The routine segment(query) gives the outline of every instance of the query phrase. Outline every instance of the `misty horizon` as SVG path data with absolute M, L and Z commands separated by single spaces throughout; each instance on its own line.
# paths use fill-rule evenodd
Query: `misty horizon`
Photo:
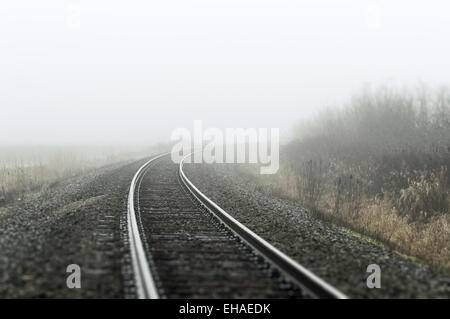
M 271 127 L 280 128 L 281 137 L 287 139 L 298 121 L 309 119 L 321 110 L 343 105 L 366 87 L 390 86 L 411 88 L 423 83 L 433 88 L 450 83 L 450 76 L 445 69 L 450 50 L 447 40 L 450 30 L 446 21 L 450 2 L 438 1 L 431 4 L 418 1 L 367 1 L 345 2 L 346 6 L 330 1 L 217 1 L 172 1 L 155 4 L 142 2 L 134 7 L 108 1 L 85 2 L 75 1 L 26 1 L 26 5 L 6 2 L 0 11 L 0 65 L 0 105 L 4 121 L 0 127 L 0 145 L 57 144 L 145 144 L 170 142 L 171 132 L 178 127 L 192 128 L 194 120 L 201 120 L 209 127 Z

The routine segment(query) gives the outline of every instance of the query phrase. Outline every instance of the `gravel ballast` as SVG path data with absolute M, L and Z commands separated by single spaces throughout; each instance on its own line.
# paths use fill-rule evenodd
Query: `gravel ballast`
M 0 208 L 0 298 L 116 298 L 133 297 L 132 277 L 126 239 L 126 226 L 125 222 L 128 190 L 133 176 L 145 160 L 135 162 L 121 163 L 88 172 L 62 181 L 48 190 Z M 343 232 L 316 218 L 294 203 L 262 193 L 250 179 L 233 165 L 186 164 L 185 169 L 187 175 L 199 189 L 252 230 L 351 297 L 390 298 L 450 298 L 450 279 L 434 272 L 422 265 L 398 254 Z M 380 265 L 382 289 L 368 289 L 366 285 L 366 267 L 374 263 Z M 69 289 L 66 284 L 67 275 L 66 269 L 69 264 L 78 264 L 81 268 L 81 289 Z
M 188 178 L 205 194 L 234 217 L 262 237 L 312 271 L 351 297 L 362 298 L 450 298 L 450 279 L 429 269 L 421 264 L 392 251 L 346 233 L 341 230 L 318 219 L 301 207 L 290 201 L 274 197 L 260 191 L 248 175 L 242 173 L 237 165 L 229 164 L 186 164 L 184 169 Z M 369 289 L 366 283 L 367 277 L 371 274 L 366 272 L 369 264 L 378 264 L 381 269 L 381 289 Z
M 124 242 L 124 217 L 126 213 L 128 189 L 133 176 L 144 161 L 116 164 L 64 180 L 46 191 L 2 208 L 0 214 L 0 298 L 120 298 L 125 297 L 130 276 L 127 262 L 127 248 Z M 78 264 L 81 268 L 81 289 L 69 289 L 66 284 L 67 277 L 71 274 L 65 271 L 69 264 Z

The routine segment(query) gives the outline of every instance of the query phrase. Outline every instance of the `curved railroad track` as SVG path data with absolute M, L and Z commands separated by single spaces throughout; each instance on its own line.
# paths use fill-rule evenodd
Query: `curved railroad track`
M 179 165 L 173 163 L 169 154 L 163 154 L 151 159 L 138 170 L 132 181 L 128 198 L 128 230 L 132 263 L 137 297 L 144 298 L 342 298 L 346 296 L 274 247 L 235 219 L 208 198 L 188 179 L 183 170 L 184 158 Z

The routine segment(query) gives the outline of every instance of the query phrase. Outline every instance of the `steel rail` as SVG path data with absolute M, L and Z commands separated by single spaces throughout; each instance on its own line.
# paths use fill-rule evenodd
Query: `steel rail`
M 149 165 L 156 160 L 168 154 L 164 154 L 154 157 L 141 166 L 134 176 L 131 183 L 128 198 L 127 220 L 128 228 L 128 233 L 131 256 L 131 260 L 134 272 L 134 278 L 137 296 L 140 299 L 158 299 L 159 295 L 156 286 L 145 251 L 142 239 L 140 234 L 138 221 L 135 210 L 135 194 L 138 184 L 144 175 Z
M 205 195 L 188 179 L 183 170 L 184 161 L 193 153 L 186 155 L 180 162 L 179 167 L 179 175 L 182 182 L 192 195 L 205 207 L 220 220 L 235 234 L 249 245 L 259 254 L 269 262 L 273 266 L 295 284 L 302 288 L 311 295 L 318 298 L 339 299 L 347 299 L 347 296 L 301 265 L 266 241 L 234 218 Z

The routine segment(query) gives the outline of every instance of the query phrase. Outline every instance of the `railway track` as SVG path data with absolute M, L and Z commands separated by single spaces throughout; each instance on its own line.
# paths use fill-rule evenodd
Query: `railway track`
M 143 165 L 134 176 L 130 189 L 128 200 L 128 228 L 130 247 L 137 297 L 142 298 L 346 298 L 346 296 L 281 252 L 236 220 L 208 198 L 188 179 L 183 170 L 184 160 L 178 165 L 172 162 L 169 154 L 163 154 L 152 159 Z

